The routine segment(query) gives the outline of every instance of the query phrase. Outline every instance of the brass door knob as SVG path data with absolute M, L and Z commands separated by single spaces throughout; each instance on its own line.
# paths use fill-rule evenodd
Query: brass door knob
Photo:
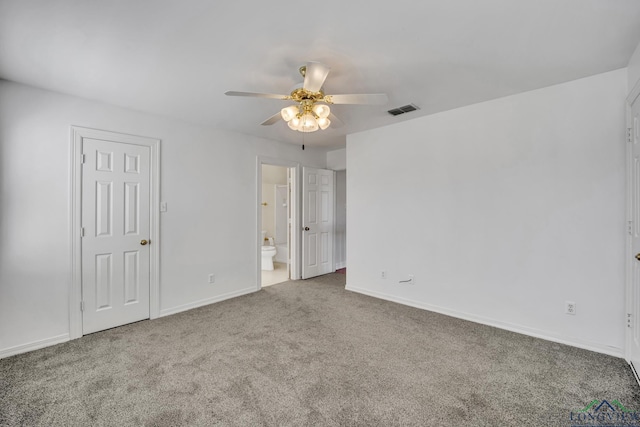
M 636 254 L 635 258 L 640 261 L 640 253 L 639 253 L 637 254 Z
M 140 244 L 143 245 L 143 246 L 148 244 L 149 242 L 149 241 L 142 239 L 144 240 L 141 240 Z

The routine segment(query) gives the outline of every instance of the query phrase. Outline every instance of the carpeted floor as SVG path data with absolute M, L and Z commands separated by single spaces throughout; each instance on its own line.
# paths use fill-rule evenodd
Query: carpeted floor
M 64 344 L 0 360 L 0 425 L 81 426 L 99 425 L 178 426 L 565 426 L 577 424 L 569 418 L 594 400 L 620 401 L 627 409 L 640 409 L 640 390 L 623 360 L 344 291 L 345 275 L 333 274 L 311 280 L 281 283 L 249 295 L 152 321 L 144 321 L 87 336 Z

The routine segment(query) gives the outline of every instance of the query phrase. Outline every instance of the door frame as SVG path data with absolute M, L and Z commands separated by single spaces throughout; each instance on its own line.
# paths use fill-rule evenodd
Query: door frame
M 160 139 L 131 135 L 108 131 L 75 126 L 71 126 L 70 171 L 70 221 L 71 273 L 69 307 L 70 339 L 83 337 L 81 304 L 82 300 L 82 237 L 81 233 L 82 205 L 82 143 L 84 138 L 96 139 L 106 141 L 145 146 L 150 148 L 150 233 L 149 240 L 153 243 L 149 246 L 150 254 L 150 319 L 158 318 L 160 311 L 159 280 L 160 229 L 159 224 L 160 168 Z
M 632 105 L 636 102 L 640 102 L 640 80 L 638 80 L 626 99 L 626 211 L 626 217 L 627 229 L 625 247 L 626 262 L 625 263 L 626 276 L 625 283 L 625 318 L 624 322 L 625 332 L 625 359 L 630 365 L 637 381 L 640 385 L 640 379 L 636 370 L 632 363 L 632 357 L 633 333 L 632 329 L 633 323 L 633 317 L 640 316 L 640 313 L 635 313 L 633 298 L 634 294 L 633 285 L 633 262 L 637 262 L 634 257 L 632 236 L 633 224 L 633 174 L 632 165 L 633 157 L 632 146 L 633 138 L 632 134 L 634 126 L 632 111 Z
M 263 156 L 257 156 L 256 165 L 256 236 L 255 240 L 256 261 L 256 290 L 262 289 L 261 270 L 261 266 L 262 252 L 260 243 L 262 238 L 262 166 L 267 165 L 292 168 L 296 171 L 292 175 L 290 203 L 293 208 L 291 216 L 291 238 L 289 251 L 291 255 L 290 264 L 290 279 L 295 280 L 300 279 L 301 241 L 300 243 L 301 234 L 299 228 L 301 212 L 300 205 L 300 181 L 301 167 L 299 162 Z

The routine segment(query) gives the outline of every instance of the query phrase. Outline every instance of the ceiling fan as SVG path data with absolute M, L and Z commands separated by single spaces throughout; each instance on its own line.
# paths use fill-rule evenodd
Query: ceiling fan
M 300 67 L 299 71 L 304 79 L 303 85 L 297 85 L 289 95 L 283 95 L 263 93 L 230 91 L 224 93 L 229 96 L 239 96 L 288 100 L 294 101 L 295 104 L 284 108 L 279 112 L 261 123 L 261 125 L 272 125 L 281 119 L 285 121 L 291 129 L 303 132 L 310 132 L 327 129 L 333 120 L 334 125 L 341 123 L 339 119 L 331 113 L 329 105 L 334 104 L 383 104 L 387 102 L 387 95 L 382 93 L 378 94 L 349 94 L 327 95 L 321 89 L 330 71 L 330 66 L 317 62 L 309 62 L 305 65 Z

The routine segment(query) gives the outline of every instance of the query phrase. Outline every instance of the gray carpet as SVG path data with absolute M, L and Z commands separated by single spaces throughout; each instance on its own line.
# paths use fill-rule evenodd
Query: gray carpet
M 0 425 L 85 426 L 92 425 L 187 426 L 345 426 L 571 426 L 570 415 L 594 400 L 617 400 L 629 409 L 640 409 L 640 390 L 623 360 L 344 291 L 344 275 L 334 274 L 307 281 L 289 282 L 269 287 L 260 292 L 156 320 L 140 322 L 87 336 L 77 340 L 0 361 Z

